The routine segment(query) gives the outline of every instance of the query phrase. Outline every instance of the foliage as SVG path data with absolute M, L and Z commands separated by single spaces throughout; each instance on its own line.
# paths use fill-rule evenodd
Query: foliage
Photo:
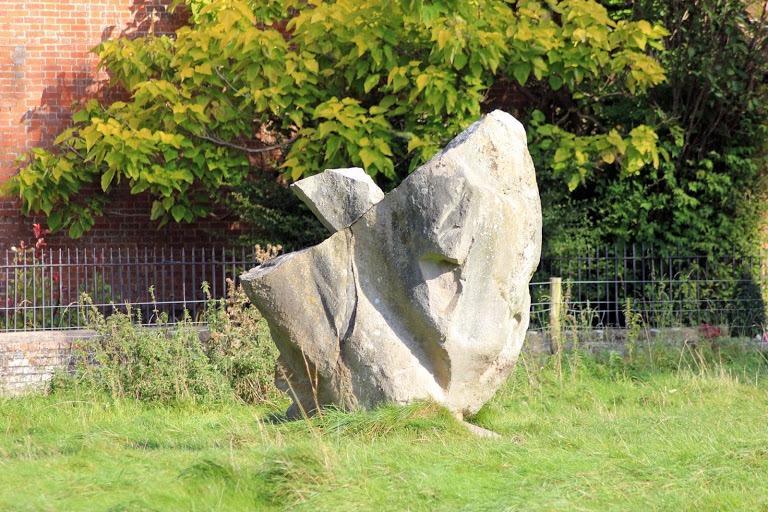
M 149 401 L 168 402 L 187 400 L 204 400 L 216 401 L 228 397 L 229 388 L 223 375 L 218 373 L 204 353 L 197 330 L 188 322 L 179 323 L 171 329 L 158 328 L 143 328 L 134 324 L 131 309 L 126 313 L 116 312 L 106 318 L 94 307 L 89 311 L 90 323 L 97 335 L 80 342 L 75 357 L 75 375 L 71 377 L 62 376 L 53 386 L 60 387 L 77 386 L 81 388 L 109 394 L 113 398 L 130 398 Z
M 250 307 L 241 289 L 236 289 L 230 284 L 229 298 L 220 301 L 210 300 L 206 314 L 209 337 L 205 342 L 201 341 L 199 328 L 187 318 L 173 325 L 165 324 L 160 314 L 154 326 L 142 327 L 140 314 L 128 306 L 126 313 L 116 310 L 106 317 L 86 296 L 84 306 L 89 326 L 96 331 L 96 335 L 80 342 L 75 357 L 75 375 L 60 375 L 54 382 L 54 389 L 70 388 L 106 394 L 116 399 L 126 398 L 163 403 L 184 401 L 217 402 L 235 399 L 249 403 L 261 403 L 280 397 L 273 383 L 277 350 L 269 335 L 266 323 L 255 308 Z
M 256 309 L 251 306 L 242 288 L 228 281 L 228 297 L 221 301 L 210 301 L 206 314 L 206 322 L 211 337 L 205 344 L 206 355 L 217 370 L 224 375 L 236 397 L 248 403 L 257 403 L 276 398 L 277 391 L 274 385 L 275 365 L 278 354 L 277 349 L 272 341 L 267 324 Z
M 49 260 L 51 255 L 45 251 L 47 244 L 44 237 L 49 233 L 38 224 L 33 224 L 34 243 L 28 244 L 23 240 L 10 248 L 14 258 L 8 263 L 13 269 L 13 277 L 8 280 L 6 294 L 7 300 L 4 306 L 6 310 L 4 317 L 5 327 L 11 329 L 50 327 L 58 325 L 61 321 L 61 315 L 59 290 L 53 286 L 60 281 L 60 277 Z
M 240 241 L 247 245 L 259 244 L 266 245 L 271 243 L 281 245 L 288 251 L 301 249 L 319 243 L 327 236 L 327 231 L 305 205 L 293 193 L 290 189 L 265 172 L 250 179 L 229 195 L 230 207 L 239 219 L 244 231 Z
M 669 79 L 634 98 L 609 98 L 579 112 L 579 116 L 594 120 L 594 126 L 612 126 L 619 123 L 644 124 L 655 127 L 659 165 L 646 167 L 627 180 L 616 174 L 590 174 L 583 187 L 570 194 L 558 186 L 556 177 L 540 172 L 545 204 L 566 204 L 574 227 L 562 228 L 562 211 L 545 211 L 545 230 L 554 234 L 547 251 L 551 253 L 579 252 L 570 242 L 574 233 L 587 245 L 601 242 L 640 243 L 670 252 L 680 248 L 691 253 L 712 253 L 731 251 L 750 254 L 759 246 L 759 227 L 766 214 L 766 118 L 768 103 L 763 77 L 768 73 L 768 25 L 765 11 L 750 12 L 743 0 L 659 1 L 635 1 L 628 10 L 625 2 L 606 1 L 615 19 L 644 19 L 667 26 L 671 31 L 665 50 L 658 54 Z M 579 121 L 578 116 L 565 123 L 566 128 Z
M 194 25 L 178 30 L 175 38 L 165 36 L 103 42 L 98 49 L 101 64 L 110 74 L 115 85 L 128 91 L 131 99 L 104 106 L 92 100 L 74 115 L 74 125 L 59 136 L 52 151 L 35 149 L 11 184 L 27 212 L 44 212 L 52 230 L 67 228 L 73 238 L 84 234 L 102 211 L 106 196 L 86 194 L 96 186 L 106 194 L 121 184 L 135 193 L 148 192 L 154 199 L 150 215 L 161 222 L 189 222 L 212 211 L 212 199 L 241 186 L 252 174 L 251 168 L 268 169 L 278 166 L 292 180 L 332 167 L 359 165 L 385 185 L 394 184 L 493 104 L 493 88 L 544 91 L 561 102 L 531 117 L 539 162 L 572 190 L 601 170 L 615 167 L 619 175 L 634 175 L 647 165 L 657 169 L 664 155 L 657 147 L 657 133 L 642 121 L 595 124 L 583 113 L 586 107 L 609 98 L 631 98 L 662 82 L 665 72 L 650 50 L 660 50 L 666 30 L 645 20 L 612 20 L 607 10 L 594 0 L 436 1 L 407 0 L 402 2 L 274 0 L 247 4 L 239 0 L 191 1 Z M 583 120 L 564 125 L 559 118 Z
M 674 253 L 659 253 L 648 247 L 635 247 L 627 250 L 621 247 L 607 248 L 582 252 L 573 257 L 544 257 L 532 280 L 536 285 L 531 288 L 533 307 L 530 328 L 536 330 L 546 329 L 548 322 L 549 287 L 545 283 L 552 276 L 562 276 L 564 321 L 573 331 L 612 326 L 633 329 L 633 322 L 641 322 L 645 330 L 675 327 L 698 327 L 705 323 L 726 328 L 731 335 L 750 336 L 763 333 L 767 324 L 768 302 L 765 294 L 764 259 L 728 253 L 697 255 Z

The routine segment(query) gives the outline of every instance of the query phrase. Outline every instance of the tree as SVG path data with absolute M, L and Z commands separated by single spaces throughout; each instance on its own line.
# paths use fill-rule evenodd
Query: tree
M 768 12 L 763 1 L 757 11 L 741 0 L 642 0 L 631 2 L 606 1 L 612 15 L 618 19 L 646 19 L 670 28 L 671 33 L 659 58 L 669 79 L 647 90 L 646 94 L 611 98 L 592 104 L 586 114 L 600 125 L 612 126 L 619 123 L 652 125 L 658 137 L 659 166 L 648 166 L 628 179 L 616 173 L 591 174 L 583 187 L 571 193 L 561 190 L 549 174 L 541 174 L 548 203 L 562 206 L 547 210 L 550 252 L 578 251 L 573 239 L 589 243 L 644 244 L 666 252 L 679 251 L 702 254 L 725 251 L 749 253 L 759 248 L 759 227 L 766 214 L 766 118 L 768 103 L 765 84 L 768 73 Z
M 492 105 L 494 91 L 511 89 L 522 95 L 544 90 L 550 104 L 539 110 L 534 102 L 516 114 L 530 118 L 530 134 L 539 163 L 572 191 L 599 172 L 635 175 L 645 166 L 660 167 L 660 156 L 654 127 L 642 124 L 592 122 L 588 106 L 614 98 L 630 98 L 664 81 L 663 68 L 650 50 L 661 50 L 665 29 L 645 21 L 612 20 L 605 8 L 593 0 L 431 0 L 336 0 L 204 1 L 190 0 L 193 22 L 175 35 L 104 42 L 97 51 L 115 86 L 126 90 L 130 99 L 106 105 L 91 100 L 73 115 L 73 126 L 60 135 L 51 150 L 35 149 L 10 186 L 21 198 L 25 212 L 43 212 L 52 230 L 65 229 L 75 238 L 89 229 L 104 207 L 106 195 L 88 193 L 97 186 L 106 194 L 118 186 L 129 186 L 132 193 L 149 193 L 154 199 L 150 215 L 161 222 L 190 222 L 209 213 L 224 191 L 234 191 L 257 173 L 276 168 L 291 180 L 333 167 L 359 165 L 385 186 L 391 187 Z

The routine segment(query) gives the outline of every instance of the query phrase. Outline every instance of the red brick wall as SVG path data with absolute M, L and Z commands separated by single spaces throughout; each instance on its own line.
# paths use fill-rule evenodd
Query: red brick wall
M 213 245 L 232 245 L 234 236 L 238 233 L 237 226 L 229 219 L 220 217 L 208 219 L 192 224 L 169 224 L 161 228 L 147 217 L 152 202 L 145 196 L 130 196 L 126 194 L 115 194 L 113 204 L 107 208 L 106 215 L 98 219 L 94 228 L 79 240 L 74 241 L 69 239 L 64 232 L 46 236 L 49 246 L 56 248 L 69 246 L 105 248 L 111 247 L 146 246 L 206 247 Z M 6 250 L 24 240 L 28 243 L 33 241 L 32 224 L 38 222 L 45 225 L 45 218 L 41 216 L 26 217 L 21 214 L 18 203 L 14 200 L 0 199 L 0 258 Z
M 14 160 L 31 147 L 48 145 L 69 122 L 71 103 L 95 94 L 107 76 L 97 71 L 97 60 L 90 50 L 106 38 L 141 35 L 149 31 L 170 33 L 184 21 L 184 13 L 171 15 L 165 9 L 166 0 L 0 0 L 0 182 L 15 172 Z M 158 231 L 148 218 L 148 199 L 117 194 L 107 215 L 78 245 L 149 244 L 202 245 L 226 239 L 229 225 L 224 221 L 203 222 L 195 226 L 169 226 Z M 0 251 L 24 238 L 29 239 L 31 222 L 43 219 L 27 219 L 20 215 L 17 201 L 0 197 Z M 57 245 L 67 245 L 66 237 L 56 235 L 49 240 Z

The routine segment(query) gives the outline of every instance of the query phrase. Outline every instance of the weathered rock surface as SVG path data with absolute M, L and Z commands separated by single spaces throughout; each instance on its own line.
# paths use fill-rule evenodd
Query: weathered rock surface
M 330 232 L 333 233 L 349 226 L 374 205 L 384 198 L 384 194 L 367 173 L 362 168 L 345 168 L 343 169 L 331 169 L 311 177 L 303 179 L 290 186 L 296 194 L 310 209 Z
M 541 241 L 541 209 L 534 171 L 522 125 L 506 112 L 495 111 L 471 126 L 380 201 L 351 185 L 345 197 L 343 187 L 303 186 L 304 179 L 296 185 L 335 233 L 319 245 L 276 258 L 242 275 L 245 290 L 267 319 L 280 354 L 278 382 L 296 398 L 291 413 L 331 404 L 345 408 L 371 407 L 383 402 L 405 403 L 420 399 L 432 399 L 463 415 L 475 413 L 508 377 L 518 357 L 529 322 L 529 281 L 539 261 Z M 308 179 L 320 183 L 341 183 L 332 170 Z M 370 207 L 357 206 L 347 214 L 335 209 L 351 195 L 350 204 L 363 205 L 370 197 Z

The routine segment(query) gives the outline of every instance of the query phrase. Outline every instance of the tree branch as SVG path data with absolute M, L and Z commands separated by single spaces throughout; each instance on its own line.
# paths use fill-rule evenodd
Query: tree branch
M 294 136 L 284 142 L 258 148 L 252 148 L 233 143 L 208 134 L 200 135 L 195 134 L 194 136 L 204 140 L 206 140 L 215 144 L 239 150 L 249 154 L 257 154 L 275 150 L 291 145 L 299 136 Z
M 80 159 L 85 160 L 85 157 L 76 149 L 70 144 L 65 144 L 65 148 L 75 153 Z
M 234 92 L 238 91 L 238 89 L 221 73 L 218 67 L 214 68 L 214 69 L 218 77 Z

